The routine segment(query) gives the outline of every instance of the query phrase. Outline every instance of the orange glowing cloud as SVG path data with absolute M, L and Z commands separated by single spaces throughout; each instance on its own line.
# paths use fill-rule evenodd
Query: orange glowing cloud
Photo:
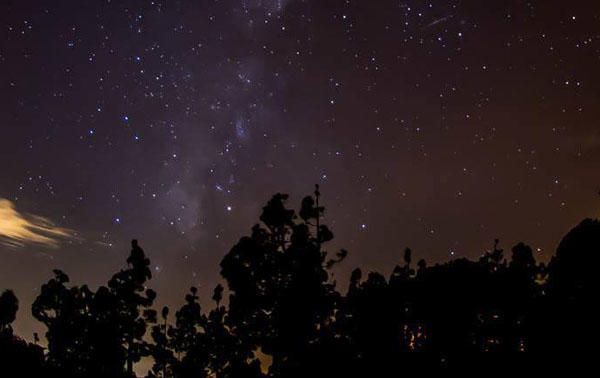
M 74 231 L 56 226 L 52 221 L 46 218 L 34 215 L 20 213 L 12 202 L 6 199 L 0 198 L 0 244 L 14 248 L 21 247 L 30 244 L 52 248 L 57 248 L 61 241 L 74 238 L 75 234 Z

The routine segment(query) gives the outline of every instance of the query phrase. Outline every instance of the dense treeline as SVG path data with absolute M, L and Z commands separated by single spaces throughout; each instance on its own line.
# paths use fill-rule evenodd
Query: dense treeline
M 330 376 L 357 377 L 399 375 L 403 372 L 444 369 L 469 369 L 506 367 L 579 366 L 589 358 L 593 320 L 598 319 L 591 292 L 600 250 L 600 221 L 585 220 L 565 237 L 549 265 L 537 263 L 530 247 L 519 243 L 507 254 L 498 245 L 475 261 L 460 259 L 430 267 L 423 259 L 415 263 L 410 249 L 404 251 L 403 262 L 394 268 L 390 278 L 376 272 L 352 271 L 348 291 L 340 294 L 328 271 L 348 255 L 343 249 L 331 257 L 322 248 L 334 236 L 327 226 L 320 223 L 324 210 L 319 204 L 318 188 L 314 196 L 305 197 L 298 213 L 286 207 L 287 195 L 277 194 L 268 202 L 250 235 L 242 238 L 221 261 L 221 273 L 228 287 L 217 285 L 212 298 L 217 306 L 207 312 L 202 310 L 194 287 L 185 296 L 185 304 L 172 315 L 168 308 L 154 310 L 156 294 L 145 286 L 151 278 L 150 262 L 135 240 L 126 266 L 95 292 L 85 285 L 72 285 L 64 272 L 56 270 L 53 278 L 44 285 L 32 306 L 32 315 L 46 326 L 45 343 L 27 343 L 13 333 L 11 326 L 18 309 L 18 300 L 9 289 L 0 295 L 0 360 L 1 376 L 43 377 L 132 377 L 134 365 L 146 356 L 154 362 L 147 377 L 204 377 L 235 378 Z

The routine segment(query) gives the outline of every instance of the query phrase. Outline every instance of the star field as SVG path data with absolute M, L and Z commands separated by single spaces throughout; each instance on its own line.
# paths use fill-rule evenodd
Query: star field
M 439 262 L 454 257 L 476 257 L 498 238 L 505 249 L 522 240 L 532 245 L 541 259 L 548 259 L 563 234 L 585 216 L 598 216 L 600 201 L 596 195 L 600 180 L 600 2 L 589 0 L 570 2 L 556 0 L 438 1 L 356 0 L 56 1 L 7 1 L 0 5 L 0 191 L 0 196 L 24 216 L 39 216 L 60 230 L 58 248 L 22 239 L 17 243 L 0 243 L 0 287 L 13 287 L 26 306 L 53 268 L 61 267 L 77 282 L 101 283 L 123 264 L 130 239 L 138 237 L 152 261 L 159 300 L 175 304 L 189 286 L 196 285 L 206 294 L 219 279 L 218 261 L 258 219 L 259 210 L 273 192 L 290 192 L 293 206 L 319 182 L 327 210 L 326 221 L 337 235 L 333 246 L 347 248 L 351 255 L 335 272 L 341 285 L 356 265 L 383 270 L 400 260 L 405 247 L 410 246 L 417 257 Z M 33 330 L 25 314 L 16 328 L 24 336 Z

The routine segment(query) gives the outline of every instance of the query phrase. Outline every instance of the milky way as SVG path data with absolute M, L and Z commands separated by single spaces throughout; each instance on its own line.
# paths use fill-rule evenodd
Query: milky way
M 138 238 L 152 260 L 155 285 L 162 303 L 177 304 L 188 286 L 198 285 L 205 294 L 219 280 L 219 259 L 258 219 L 260 208 L 273 192 L 289 192 L 292 207 L 319 182 L 327 210 L 326 220 L 337 236 L 330 249 L 345 247 L 351 255 L 334 273 L 341 286 L 356 265 L 388 272 L 408 245 L 417 257 L 439 262 L 454 257 L 476 257 L 498 238 L 505 249 L 522 240 L 532 245 L 541 259 L 549 259 L 560 237 L 581 218 L 599 215 L 600 201 L 596 194 L 600 181 L 600 3 L 596 1 L 403 1 L 373 0 L 33 1 L 3 0 L 0 6 L 0 200 L 16 219 L 36 219 L 62 233 L 49 244 L 0 232 L 0 288 L 14 288 L 23 304 L 17 331 L 26 336 L 38 328 L 29 318 L 28 305 L 55 267 L 63 268 L 75 281 L 99 285 L 124 264 L 130 238 Z

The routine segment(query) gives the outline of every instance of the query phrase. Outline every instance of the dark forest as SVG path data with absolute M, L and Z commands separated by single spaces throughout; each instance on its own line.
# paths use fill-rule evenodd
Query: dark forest
M 319 187 L 313 195 L 303 198 L 298 212 L 288 207 L 286 194 L 275 194 L 264 207 L 259 222 L 224 257 L 219 267 L 226 286 L 216 285 L 212 299 L 215 303 L 209 311 L 201 308 L 195 286 L 185 294 L 185 304 L 175 311 L 153 307 L 158 294 L 145 287 L 151 278 L 150 262 L 137 240 L 133 240 L 126 266 L 95 291 L 84 285 L 71 285 L 67 273 L 54 269 L 54 277 L 44 284 L 30 311 L 48 330 L 31 343 L 13 333 L 11 326 L 19 309 L 18 300 L 10 289 L 0 295 L 0 357 L 3 376 L 42 377 L 134 377 L 134 365 L 147 358 L 153 362 L 146 377 L 352 377 L 387 376 L 420 371 L 481 371 L 506 367 L 516 370 L 546 367 L 578 367 L 590 362 L 589 340 L 595 313 L 591 291 L 600 249 L 600 221 L 587 218 L 565 236 L 549 264 L 537 263 L 530 247 L 521 242 L 505 252 L 495 240 L 494 247 L 476 260 L 458 259 L 430 266 L 425 260 L 413 261 L 412 250 L 404 249 L 403 259 L 390 276 L 354 269 L 346 292 L 339 291 L 329 272 L 334 265 L 343 263 L 348 251 L 326 252 L 327 243 L 333 239 L 333 232 L 323 223 L 324 207 L 319 204 Z

